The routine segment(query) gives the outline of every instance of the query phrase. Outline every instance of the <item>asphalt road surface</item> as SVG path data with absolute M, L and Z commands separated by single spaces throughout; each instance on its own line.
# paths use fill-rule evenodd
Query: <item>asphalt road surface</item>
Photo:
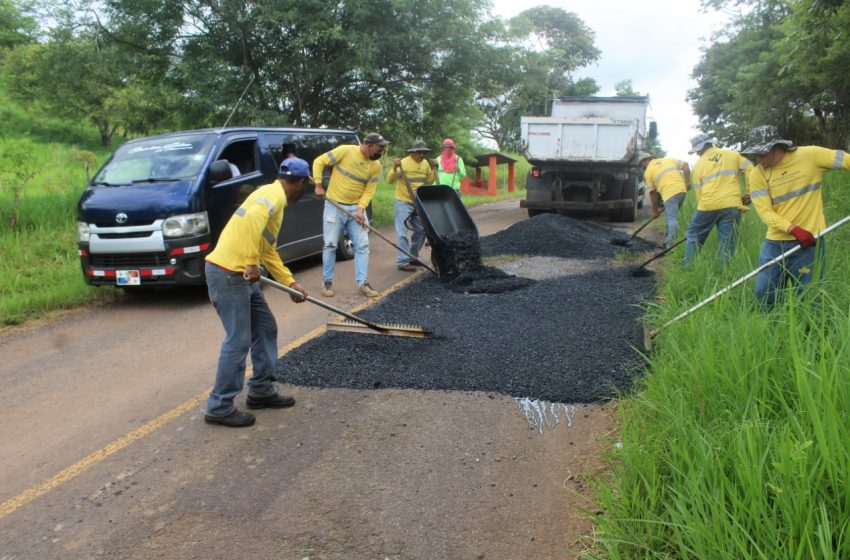
M 572 558 L 590 527 L 577 508 L 590 504 L 585 477 L 599 468 L 598 450 L 610 449 L 615 432 L 613 411 L 599 405 L 572 408 L 553 430 L 532 428 L 515 399 L 498 393 L 454 391 L 325 389 L 283 385 L 298 401 L 292 410 L 259 410 L 255 427 L 228 429 L 203 423 L 204 400 L 211 385 L 223 332 L 203 289 L 131 296 L 114 305 L 82 310 L 0 334 L 0 396 L 4 405 L 0 423 L 0 559 L 212 559 L 249 558 L 302 559 Z M 267 288 L 266 294 L 279 322 L 281 353 L 317 336 L 332 314 L 314 305 L 292 303 L 286 294 Z M 395 268 L 394 249 L 376 236 L 371 241 L 370 284 L 387 293 L 412 276 Z M 515 200 L 477 207 L 470 211 L 482 235 L 495 233 L 526 217 Z M 355 293 L 351 261 L 338 264 L 333 305 L 355 310 L 366 300 Z M 318 298 L 322 266 L 319 259 L 292 266 L 297 280 Z

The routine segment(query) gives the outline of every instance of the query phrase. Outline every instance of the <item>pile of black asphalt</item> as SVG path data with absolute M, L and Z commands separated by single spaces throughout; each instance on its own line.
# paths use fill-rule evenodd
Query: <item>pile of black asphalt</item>
M 546 256 L 599 262 L 586 272 L 534 281 L 511 276 L 489 266 L 473 267 L 453 278 L 422 277 L 361 312 L 359 316 L 379 323 L 414 324 L 434 330 L 434 338 L 425 339 L 330 331 L 281 356 L 276 373 L 279 381 L 300 386 L 361 389 L 404 388 L 492 392 L 562 403 L 587 403 L 605 401 L 627 392 L 643 371 L 641 305 L 654 294 L 655 278 L 633 278 L 625 267 L 614 265 L 615 250 L 646 251 L 656 245 L 637 238 L 622 248 L 609 243 L 618 233 L 605 224 L 580 221 L 553 214 L 542 214 L 480 240 L 482 256 L 513 255 Z M 477 282 L 486 289 L 461 289 L 464 284 L 475 287 Z

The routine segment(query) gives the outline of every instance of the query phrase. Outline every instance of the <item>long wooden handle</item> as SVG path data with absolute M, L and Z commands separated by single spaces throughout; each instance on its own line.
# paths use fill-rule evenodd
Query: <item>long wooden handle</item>
M 686 236 L 676 242 L 668 248 L 657 254 L 636 268 L 635 270 L 641 269 L 655 260 L 665 255 L 671 251 L 682 243 L 686 241 Z
M 404 250 L 391 240 L 385 236 L 376 229 L 366 222 L 360 224 L 386 241 L 395 248 L 419 263 L 434 274 L 438 275 L 437 271 L 432 268 L 419 258 Z M 356 218 L 353 214 L 336 202 L 330 199 L 324 198 L 340 211 L 352 218 Z
M 731 284 L 722 289 L 670 320 L 659 328 L 652 331 L 651 336 L 654 338 L 661 330 L 666 328 L 673 323 L 681 319 L 714 300 L 720 296 L 755 276 L 765 269 L 778 263 L 801 249 L 800 245 L 797 245 L 778 256 L 765 263 L 749 273 L 743 276 Z M 850 214 L 837 222 L 821 231 L 815 238 L 818 239 L 841 226 L 850 221 Z
M 362 324 L 379 332 L 386 333 L 387 329 L 376 324 L 356 316 L 343 310 L 309 295 L 305 299 L 309 302 Z M 284 285 L 267 277 L 261 276 L 259 281 L 277 288 L 291 295 L 304 298 L 302 293 L 294 289 Z

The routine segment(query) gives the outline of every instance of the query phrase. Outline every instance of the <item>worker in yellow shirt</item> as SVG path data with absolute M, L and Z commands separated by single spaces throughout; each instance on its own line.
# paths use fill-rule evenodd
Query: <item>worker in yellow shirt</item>
M 778 265 L 766 268 L 756 277 L 755 296 L 768 309 L 776 302 L 778 293 L 790 280 L 800 290 L 811 282 L 816 259 L 820 261 L 820 275 L 825 271 L 825 242 L 815 238 L 826 226 L 821 189 L 823 175 L 829 169 L 850 170 L 850 159 L 844 151 L 814 146 L 795 147 L 792 141 L 781 138 L 776 126 L 764 125 L 750 131 L 748 145 L 741 153 L 755 158 L 757 165 L 749 174 L 750 196 L 761 219 L 769 228 L 759 256 L 759 265 L 769 262 L 797 244 L 802 248 Z
M 337 244 L 343 231 L 347 232 L 355 250 L 354 263 L 355 280 L 360 294 L 369 297 L 376 297 L 380 294 L 372 288 L 368 282 L 369 243 L 366 210 L 376 191 L 381 171 L 380 159 L 388 142 L 379 133 L 369 133 L 360 145 L 341 145 L 315 158 L 313 162 L 313 177 L 316 184 L 316 195 L 326 198 L 323 215 L 323 283 L 321 293 L 327 297 L 334 297 L 333 281 L 336 261 Z M 322 186 L 322 175 L 326 167 L 333 167 L 327 191 Z M 328 201 L 334 201 L 356 217 L 351 218 Z
M 286 408 L 295 404 L 293 397 L 277 394 L 273 383 L 278 354 L 276 321 L 258 284 L 261 261 L 276 280 L 300 292 L 303 297 L 290 296 L 297 303 L 303 302 L 308 293 L 295 281 L 291 272 L 282 262 L 276 248 L 285 208 L 300 198 L 307 183 L 311 182 L 309 165 L 302 159 L 292 158 L 281 162 L 278 181 L 260 187 L 250 194 L 226 224 L 212 252 L 206 257 L 205 272 L 209 296 L 224 327 L 225 337 L 221 347 L 214 386 L 207 400 L 205 419 L 207 423 L 235 427 L 251 426 L 255 420 L 254 414 L 237 410 L 233 402 L 243 388 L 247 356 L 250 350 L 253 371 L 248 383 L 247 408 Z
M 678 214 L 687 192 L 690 181 L 690 170 L 687 162 L 671 158 L 657 158 L 648 152 L 643 152 L 639 155 L 640 165 L 644 171 L 644 180 L 649 189 L 654 219 L 660 215 L 662 203 L 666 222 L 665 247 L 669 248 L 673 245 L 678 235 Z
M 396 185 L 394 204 L 394 219 L 398 245 L 405 251 L 417 257 L 425 241 L 425 234 L 424 227 L 417 215 L 411 193 L 421 185 L 433 183 L 437 176 L 437 162 L 433 160 L 429 161 L 425 159 L 426 154 L 430 151 L 422 140 L 416 139 L 407 151 L 409 155 L 403 159 L 395 158 L 393 168 L 387 176 L 387 183 Z M 403 252 L 399 252 L 397 258 L 397 267 L 401 270 L 409 272 L 414 271 L 419 263 L 413 260 Z M 412 232 L 411 240 L 408 239 L 408 227 Z
M 698 154 L 699 158 L 691 174 L 691 181 L 697 202 L 697 209 L 692 218 L 686 236 L 685 265 L 692 261 L 712 230 L 716 227 L 718 235 L 718 257 L 721 267 L 725 266 L 731 259 L 736 248 L 738 228 L 743 208 L 748 200 L 747 195 L 741 195 L 741 177 L 746 181 L 746 172 L 752 167 L 749 161 L 736 151 L 715 146 L 716 140 L 704 132 L 691 139 L 692 148 L 688 154 Z

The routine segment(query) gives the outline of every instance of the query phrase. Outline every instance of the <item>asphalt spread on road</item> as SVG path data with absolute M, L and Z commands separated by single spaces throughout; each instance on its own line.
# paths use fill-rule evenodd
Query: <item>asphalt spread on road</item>
M 637 237 L 624 248 L 609 243 L 619 232 L 604 224 L 576 220 L 553 214 L 545 214 L 517 223 L 502 232 L 480 239 L 480 253 L 486 258 L 509 254 L 514 260 L 526 255 L 595 261 L 586 272 L 538 280 L 514 277 L 490 266 L 464 267 L 462 273 L 450 278 L 422 277 L 359 313 L 365 318 L 376 322 L 420 325 L 433 330 L 436 335 L 429 340 L 343 332 L 328 332 L 290 351 L 279 359 L 276 374 L 280 382 L 302 386 L 363 389 L 402 388 L 461 391 L 483 391 L 563 403 L 586 403 L 606 401 L 630 389 L 643 370 L 643 360 L 637 349 L 642 348 L 641 305 L 655 293 L 654 277 L 638 278 L 629 275 L 627 267 L 614 265 L 615 251 L 645 252 L 656 245 Z M 281 319 L 281 328 L 286 329 L 286 319 Z

